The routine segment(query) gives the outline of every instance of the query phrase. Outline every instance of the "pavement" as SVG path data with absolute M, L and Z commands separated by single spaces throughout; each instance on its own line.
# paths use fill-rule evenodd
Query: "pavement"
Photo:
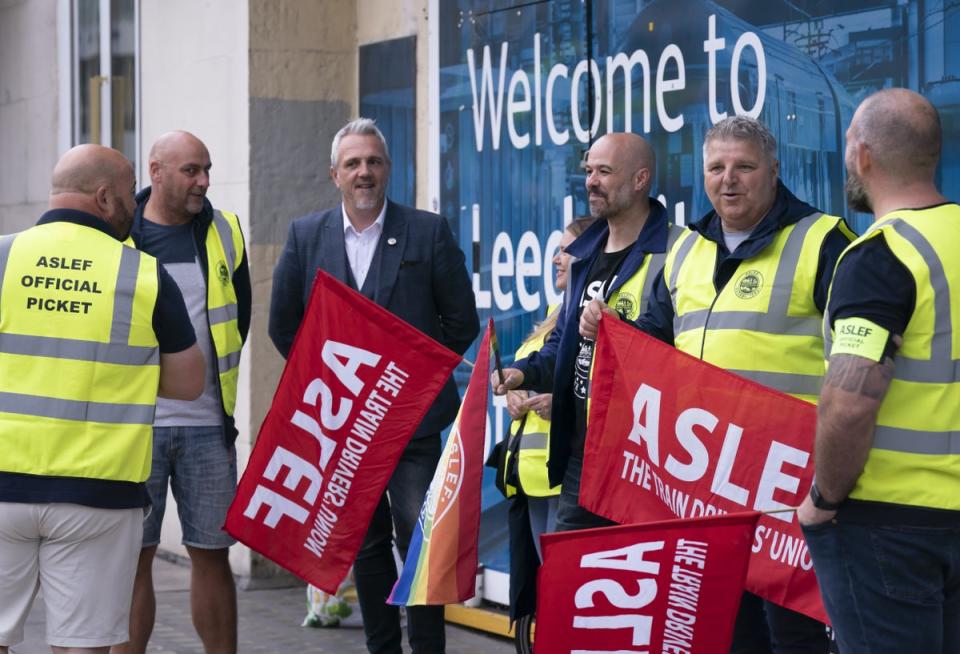
M 362 628 L 357 627 L 309 628 L 300 626 L 306 612 L 306 595 L 304 585 L 286 588 L 244 590 L 237 588 L 239 653 L 298 653 L 362 654 L 366 652 Z M 157 593 L 157 608 L 156 625 L 147 651 L 154 653 L 203 653 L 203 649 L 192 625 L 189 602 L 189 567 L 157 557 L 155 561 L 154 576 Z M 511 640 L 447 624 L 447 654 L 510 654 L 515 651 Z M 25 642 L 10 649 L 14 654 L 45 654 L 51 651 L 45 643 L 42 598 L 38 596 L 27 622 Z M 404 636 L 404 651 L 410 651 Z

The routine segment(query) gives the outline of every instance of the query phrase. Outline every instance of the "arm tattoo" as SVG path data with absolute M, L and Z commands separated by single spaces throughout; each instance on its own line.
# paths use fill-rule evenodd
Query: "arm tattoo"
M 888 356 L 880 363 L 854 355 L 839 354 L 830 358 L 830 364 L 823 385 L 876 400 L 882 399 L 886 392 L 893 376 L 893 360 Z

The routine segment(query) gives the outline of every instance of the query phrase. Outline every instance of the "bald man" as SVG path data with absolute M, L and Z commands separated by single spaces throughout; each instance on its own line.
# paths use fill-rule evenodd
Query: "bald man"
M 649 194 L 656 175 L 655 155 L 649 143 L 638 135 L 630 133 L 611 133 L 600 138 L 591 147 L 583 160 L 590 212 L 598 220 L 565 250 L 576 259 L 570 267 L 568 284 L 556 327 L 542 349 L 504 370 L 505 384 L 500 384 L 496 373 L 492 382 L 496 393 L 502 395 L 513 387 L 553 393 L 548 471 L 551 485 L 562 484 L 555 522 L 557 530 L 572 530 L 613 524 L 579 506 L 578 499 L 587 424 L 587 401 L 594 340 L 579 336 L 578 327 L 581 311 L 593 299 L 603 300 L 627 320 L 636 320 L 645 304 L 654 278 L 662 267 L 665 251 L 682 230 L 669 223 L 666 209 Z
M 67 152 L 55 166 L 48 210 L 30 230 L 0 238 L 0 647 L 2 653 L 22 640 L 24 622 L 39 588 L 45 605 L 47 640 L 55 652 L 106 652 L 109 646 L 127 640 L 129 602 L 141 539 L 144 512 L 149 503 L 145 482 L 149 473 L 153 409 L 158 395 L 187 401 L 200 395 L 204 364 L 180 291 L 154 258 L 123 245 L 133 219 L 135 180 L 132 166 L 119 152 L 95 145 L 81 145 Z
M 854 235 L 840 217 L 826 215 L 794 196 L 780 180 L 776 138 L 763 123 L 745 116 L 730 116 L 711 127 L 704 136 L 703 155 L 704 187 L 714 208 L 687 230 L 667 255 L 662 274 L 655 283 L 651 301 L 636 324 L 642 330 L 688 354 L 782 392 L 815 403 L 823 375 L 823 341 L 820 326 L 835 263 Z M 731 649 L 731 654 L 827 654 L 828 642 L 824 624 L 747 592 L 742 597 Z M 583 310 L 582 333 L 594 335 L 603 307 L 595 302 Z
M 169 484 L 176 500 L 183 540 L 191 561 L 191 607 L 194 624 L 207 652 L 236 652 L 236 590 L 228 559 L 229 548 L 235 541 L 221 529 L 237 484 L 234 413 L 241 348 L 249 330 L 251 293 L 248 263 L 238 217 L 229 211 L 215 210 L 205 197 L 210 183 L 211 157 L 204 143 L 186 131 L 175 131 L 162 135 L 151 148 L 148 160 L 151 186 L 139 193 L 131 237 L 138 248 L 156 257 L 180 286 L 208 368 L 201 397 L 190 402 L 161 400 L 158 404 L 154 428 L 153 470 L 148 485 L 154 509 L 145 521 L 143 543 L 133 598 L 130 646 L 117 651 L 144 652 L 153 627 L 156 607 L 151 570 L 160 535 Z
M 846 136 L 847 198 L 852 209 L 873 213 L 877 221 L 843 253 L 834 276 L 827 313 L 829 367 L 821 394 L 815 448 L 816 480 L 799 513 L 827 609 L 842 652 L 960 652 L 960 416 L 960 351 L 957 346 L 957 294 L 960 284 L 960 207 L 944 198 L 934 184 L 942 137 L 938 112 L 924 97 L 905 89 L 887 89 L 870 96 L 857 108 Z

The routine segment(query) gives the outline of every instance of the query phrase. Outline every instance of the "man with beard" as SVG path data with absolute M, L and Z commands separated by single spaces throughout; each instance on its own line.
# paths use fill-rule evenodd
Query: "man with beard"
M 133 167 L 118 151 L 87 143 L 65 153 L 53 171 L 49 209 L 32 229 L 0 238 L 0 451 L 0 653 L 23 640 L 23 627 L 39 588 L 45 607 L 47 641 L 55 652 L 100 652 L 127 639 L 131 593 L 149 497 L 145 485 L 150 469 L 152 423 L 157 396 L 189 400 L 201 394 L 204 363 L 179 289 L 154 258 L 124 245 L 133 218 L 135 182 Z
M 635 323 L 642 330 L 688 354 L 775 389 L 815 403 L 824 372 L 821 321 L 834 264 L 853 236 L 842 219 L 824 214 L 796 198 L 780 181 L 775 138 L 765 125 L 747 116 L 732 116 L 709 128 L 703 144 L 704 188 L 714 208 L 680 237 L 668 254 L 645 314 Z M 793 653 L 826 654 L 828 645 L 824 624 L 744 592 L 737 619 L 731 651 L 738 654 Z M 582 312 L 581 333 L 592 338 L 605 306 L 595 301 Z
M 463 354 L 480 331 L 474 296 L 464 263 L 465 259 L 444 217 L 389 202 L 385 196 L 391 163 L 385 138 L 371 119 L 360 118 L 341 128 L 332 142 L 330 174 L 342 197 L 341 205 L 296 219 L 290 225 L 287 242 L 274 273 L 269 325 L 270 337 L 284 358 L 288 355 L 307 306 L 317 269 L 322 269 L 455 352 Z M 440 457 L 440 432 L 452 422 L 460 405 L 457 389 L 451 377 L 406 446 L 376 510 L 354 565 L 357 592 L 369 651 L 374 654 L 395 654 L 401 652 L 401 633 L 398 607 L 384 603 L 398 578 L 391 545 L 395 526 L 397 548 L 404 557 L 426 492 Z M 407 607 L 409 641 L 414 654 L 442 654 L 445 644 L 443 606 Z
M 926 99 L 907 89 L 886 89 L 867 98 L 856 111 L 846 136 L 847 197 L 852 209 L 874 213 L 877 222 L 844 252 L 833 279 L 826 323 L 829 366 L 820 400 L 815 451 L 816 479 L 799 513 L 829 615 L 835 627 L 841 652 L 955 652 L 960 650 L 960 421 L 960 372 L 957 342 L 957 290 L 960 286 L 960 207 L 944 198 L 934 184 L 943 139 L 938 112 Z
M 613 523 L 580 507 L 578 500 L 588 417 L 587 410 L 595 337 L 581 337 L 577 328 L 582 309 L 595 299 L 608 303 L 627 320 L 636 320 L 645 304 L 655 277 L 662 266 L 665 252 L 682 230 L 670 224 L 665 207 L 648 195 L 656 175 L 655 155 L 649 143 L 638 135 L 630 133 L 610 133 L 598 139 L 586 154 L 583 162 L 591 216 L 599 219 L 565 250 L 576 259 L 569 268 L 569 281 L 555 329 L 541 349 L 504 370 L 504 384 L 495 373 L 492 382 L 496 395 L 517 388 L 553 393 L 548 471 L 550 485 L 562 484 L 557 514 L 557 530 L 562 531 L 607 525 Z
M 140 192 L 131 237 L 137 248 L 156 257 L 181 288 L 206 365 L 203 394 L 193 401 L 159 400 L 155 417 L 152 471 L 148 484 L 153 508 L 144 525 L 143 545 L 133 594 L 129 646 L 115 648 L 115 652 L 144 652 L 154 626 L 156 606 L 151 566 L 160 540 L 169 481 L 176 502 L 185 546 L 191 561 L 191 614 L 206 652 L 231 653 L 237 649 L 237 614 L 235 584 L 229 562 L 229 548 L 235 541 L 221 528 L 236 489 L 237 477 L 234 421 L 240 353 L 250 323 L 251 291 L 248 264 L 238 217 L 229 211 L 214 209 L 206 197 L 210 181 L 211 158 L 204 143 L 188 132 L 174 131 L 160 136 L 151 148 L 148 161 L 151 186 Z

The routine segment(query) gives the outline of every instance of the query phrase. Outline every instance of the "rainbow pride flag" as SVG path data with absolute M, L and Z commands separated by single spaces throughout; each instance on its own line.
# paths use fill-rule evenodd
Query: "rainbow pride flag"
M 400 576 L 387 601 L 394 605 L 434 605 L 463 602 L 473 596 L 478 562 L 478 539 L 481 503 L 481 484 L 486 418 L 489 389 L 491 340 L 496 339 L 492 318 L 488 323 L 464 398 L 424 501 Z

